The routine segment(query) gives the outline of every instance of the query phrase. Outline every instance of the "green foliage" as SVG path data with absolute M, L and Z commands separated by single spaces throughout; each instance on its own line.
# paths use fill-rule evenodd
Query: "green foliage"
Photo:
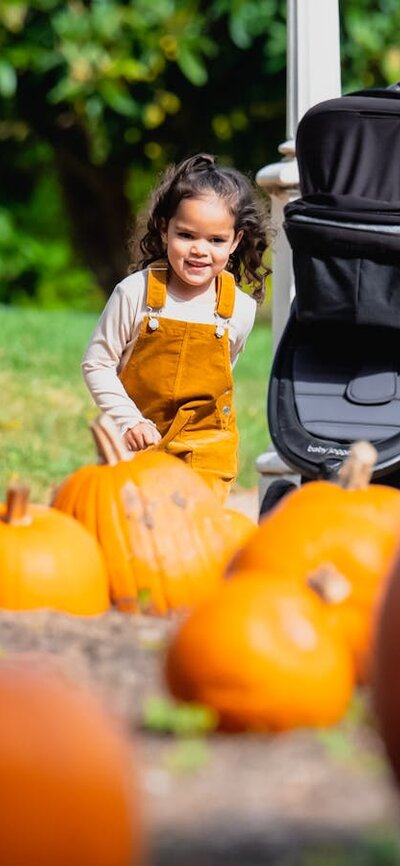
M 400 846 L 398 836 L 389 825 L 380 825 L 377 830 L 367 830 L 361 835 L 355 834 L 353 838 L 346 841 L 340 839 L 340 835 L 325 842 L 316 842 L 313 846 L 305 844 L 298 862 L 298 866 L 349 866 L 350 862 L 352 866 L 400 866 Z
M 341 48 L 343 81 L 345 93 L 361 87 L 373 87 L 390 85 L 400 79 L 400 50 L 398 40 L 400 24 L 400 6 L 396 0 L 366 0 L 361 4 L 358 0 L 346 0 L 341 9 Z
M 77 0 L 67 3 L 56 0 L 5 0 L 0 9 L 1 39 L 0 92 L 4 98 L 17 97 L 18 86 L 27 76 L 45 91 L 46 102 L 74 115 L 85 128 L 95 162 L 106 161 L 116 144 L 115 132 L 122 129 L 131 141 L 146 141 L 148 130 L 157 129 L 182 108 L 180 93 L 168 86 L 168 74 L 173 67 L 194 87 L 202 87 L 210 82 L 211 62 L 227 51 L 237 56 L 239 50 L 249 50 L 255 39 L 261 38 L 265 71 L 280 71 L 285 65 L 285 48 L 284 3 L 280 0 L 237 0 L 233 3 L 217 0 L 205 4 L 197 0 L 137 0 L 128 4 L 117 0 L 94 0 L 90 4 Z M 229 41 L 221 45 L 218 37 L 222 28 L 226 28 Z
M 60 190 L 49 147 L 43 143 L 13 152 L 4 145 L 4 161 L 0 163 L 0 184 L 2 191 L 0 210 L 0 303 L 10 303 L 23 306 L 41 306 L 49 308 L 66 307 L 83 310 L 100 310 L 104 302 L 104 298 L 92 276 L 75 255 L 69 238 L 67 221 L 60 197 Z
M 10 303 L 22 306 L 41 306 L 49 309 L 53 308 L 72 307 L 78 310 L 100 310 L 103 298 L 87 271 L 74 261 L 71 247 L 66 234 L 59 234 L 51 240 L 49 236 L 31 235 L 29 218 L 34 210 L 34 207 L 25 209 L 21 219 L 10 211 L 0 207 L 0 303 Z M 39 187 L 35 192 L 41 192 Z
M 86 167 L 108 170 L 118 167 L 134 215 L 141 207 L 158 173 L 169 163 L 197 150 L 210 150 L 247 171 L 255 171 L 275 149 L 282 135 L 285 52 L 285 0 L 207 0 L 129 0 L 68 0 L 3 0 L 0 10 L 0 141 L 5 154 L 0 166 L 0 187 L 11 187 L 4 203 L 9 215 L 0 228 L 1 251 L 10 260 L 0 275 L 0 300 L 14 303 L 65 304 L 92 309 L 98 295 L 93 278 L 70 250 L 71 238 L 79 229 L 65 218 L 56 182 L 46 186 L 50 210 L 58 200 L 58 214 L 39 230 L 35 187 L 45 188 L 42 172 L 54 179 L 60 158 L 77 167 L 77 178 L 90 175 Z M 236 88 L 225 86 L 239 67 L 241 75 Z M 20 163 L 27 151 L 32 155 L 29 171 Z M 29 187 L 21 198 L 13 190 L 22 183 Z M 75 197 L 82 194 L 76 181 Z M 265 76 L 276 77 L 266 85 Z M 266 141 L 265 123 L 270 127 Z
M 0 11 L 0 123 L 2 211 L 0 215 L 0 301 L 97 309 L 101 299 L 92 258 L 87 268 L 70 245 L 79 228 L 66 218 L 57 180 L 61 155 L 82 174 L 85 167 L 108 171 L 118 168 L 134 216 L 140 208 L 164 165 L 201 149 L 217 153 L 221 159 L 253 174 L 262 166 L 277 158 L 277 147 L 285 136 L 286 0 L 97 0 L 1 0 Z M 400 78 L 400 51 L 397 38 L 400 24 L 400 7 L 397 0 L 348 0 L 340 5 L 343 91 L 391 83 Z M 85 162 L 79 165 L 76 147 L 78 137 Z M 84 238 L 79 246 L 79 257 L 85 248 Z M 74 196 L 81 195 L 77 182 Z
M 155 733 L 171 733 L 177 736 L 196 736 L 209 733 L 216 729 L 218 722 L 218 716 L 210 707 L 200 704 L 180 702 L 157 696 L 151 696 L 145 701 L 143 709 L 143 727 Z

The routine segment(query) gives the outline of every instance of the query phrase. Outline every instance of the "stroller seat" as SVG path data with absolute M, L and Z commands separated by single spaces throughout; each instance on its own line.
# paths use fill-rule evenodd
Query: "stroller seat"
M 267 417 L 272 441 L 278 454 L 304 480 L 335 476 L 355 440 L 366 439 L 374 443 L 378 455 L 372 478 L 398 484 L 400 469 L 400 159 L 400 86 L 383 90 L 367 90 L 323 102 L 307 111 L 299 125 L 296 140 L 301 196 L 284 207 L 284 227 L 293 255 L 295 299 L 273 361 L 268 390 Z
M 315 344 L 310 340 L 297 346 L 293 354 L 293 381 L 295 405 L 300 422 L 306 431 L 314 435 L 344 442 L 366 439 L 372 442 L 382 440 L 400 433 L 400 356 L 395 364 L 391 357 L 387 357 L 386 345 L 382 350 L 382 354 L 374 360 L 374 352 L 368 351 L 368 340 L 356 340 L 356 345 L 344 349 L 341 345 L 339 358 L 337 342 L 325 329 L 325 339 L 322 345 L 319 334 Z

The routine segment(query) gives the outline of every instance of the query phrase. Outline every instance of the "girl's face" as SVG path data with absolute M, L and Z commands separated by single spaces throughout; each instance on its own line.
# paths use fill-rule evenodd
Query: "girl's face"
M 234 226 L 234 219 L 223 199 L 211 191 L 200 197 L 182 200 L 174 216 L 170 219 L 163 238 L 167 245 L 168 258 L 172 271 L 170 287 L 183 293 L 187 297 L 193 297 L 207 290 L 221 271 L 225 268 L 230 254 L 234 251 L 241 239 L 242 231 L 235 235 Z

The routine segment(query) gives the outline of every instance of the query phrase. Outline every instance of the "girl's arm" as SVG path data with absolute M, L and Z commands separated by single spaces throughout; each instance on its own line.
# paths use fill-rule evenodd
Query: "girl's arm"
M 252 329 L 254 324 L 257 307 L 256 300 L 238 288 L 236 291 L 236 299 L 234 312 L 230 324 L 230 354 L 232 367 L 234 367 L 240 352 L 244 350 L 247 339 Z
M 82 373 L 87 386 L 97 406 L 112 417 L 119 427 L 122 435 L 128 431 L 132 432 L 139 425 L 137 441 L 135 446 L 136 435 L 131 439 L 129 435 L 126 444 L 134 451 L 147 446 L 144 441 L 148 438 L 160 438 L 157 430 L 151 419 L 145 419 L 136 404 L 127 393 L 118 376 L 122 358 L 130 343 L 139 323 L 144 288 L 133 275 L 115 288 L 98 322 L 82 361 Z M 149 432 L 149 428 L 154 431 L 154 436 Z

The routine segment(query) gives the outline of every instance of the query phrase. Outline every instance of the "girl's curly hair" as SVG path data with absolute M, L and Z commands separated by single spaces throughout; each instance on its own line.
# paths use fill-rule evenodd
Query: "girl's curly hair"
M 226 269 L 233 273 L 236 283 L 249 283 L 254 286 L 253 297 L 261 304 L 265 293 L 265 277 L 272 272 L 262 259 L 268 246 L 267 234 L 269 229 L 265 208 L 258 191 L 247 177 L 233 167 L 217 166 L 215 156 L 204 153 L 188 158 L 177 165 L 170 165 L 161 178 L 151 197 L 145 230 L 140 240 L 135 242 L 138 254 L 130 267 L 130 271 L 144 268 L 157 260 L 165 258 L 165 246 L 162 239 L 163 230 L 175 213 L 182 199 L 195 198 L 210 190 L 226 201 L 228 208 L 234 219 L 235 234 L 242 231 L 243 235 L 237 247 L 230 257 Z

